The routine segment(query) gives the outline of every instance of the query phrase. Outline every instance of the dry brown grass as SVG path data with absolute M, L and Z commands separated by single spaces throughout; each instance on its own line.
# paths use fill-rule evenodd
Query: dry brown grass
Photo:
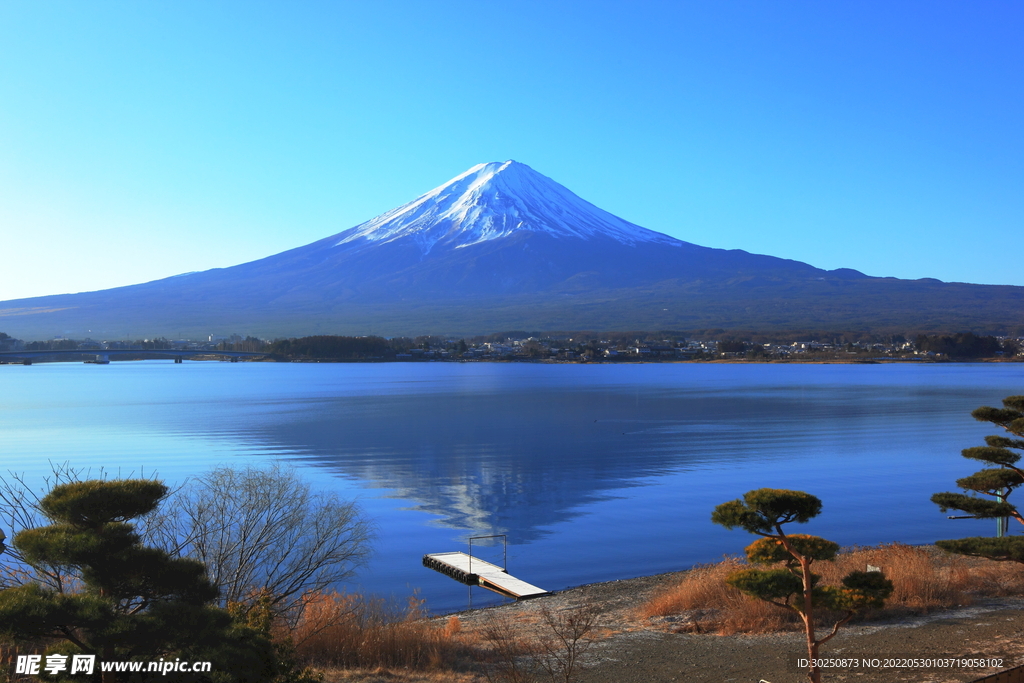
M 1024 593 L 1024 567 L 1016 563 L 1002 563 L 947 554 L 932 547 L 915 547 L 898 544 L 890 544 L 869 548 L 859 548 L 841 553 L 835 562 L 821 562 L 814 565 L 815 572 L 821 574 L 823 584 L 835 584 L 851 570 L 864 570 L 868 564 L 880 567 L 894 584 L 894 592 L 883 609 L 866 616 L 877 618 L 971 604 L 976 598 L 1015 595 Z M 793 613 L 760 600 L 747 597 L 725 584 L 725 577 L 747 565 L 735 557 L 719 563 L 697 567 L 686 574 L 678 584 L 655 596 L 638 610 L 642 618 L 667 617 L 677 620 L 676 631 L 731 633 L 762 633 L 797 627 L 800 621 Z
M 420 608 L 420 601 L 413 599 L 403 608 L 379 599 L 341 593 L 330 593 L 317 596 L 308 603 L 300 620 L 290 634 L 298 656 L 305 664 L 320 668 L 339 668 L 375 671 L 377 676 L 390 675 L 390 669 L 411 669 L 420 671 L 457 669 L 470 659 L 473 651 L 456 636 L 462 628 L 457 616 L 440 623 L 425 619 Z
M 976 598 L 1018 595 L 1024 592 L 1024 566 L 1011 562 L 999 562 L 950 554 L 931 546 L 917 547 L 895 543 L 869 548 L 858 548 L 840 554 L 835 563 L 815 564 L 825 583 L 838 583 L 841 577 L 854 570 L 863 570 L 869 565 L 880 567 L 894 585 L 894 593 L 887 601 L 887 609 L 921 613 L 933 609 L 972 604 Z
M 434 671 L 423 671 L 381 668 L 369 669 L 341 669 L 329 668 L 321 670 L 324 675 L 324 683 L 481 683 L 485 680 L 479 674 L 444 670 Z
M 743 632 L 769 632 L 787 628 L 797 623 L 796 617 L 791 613 L 762 601 L 750 599 L 725 583 L 725 577 L 747 565 L 735 557 L 718 563 L 698 566 L 686 573 L 678 584 L 656 595 L 639 609 L 640 615 L 646 618 L 657 616 L 684 617 L 675 630 L 682 632 L 717 632 L 723 634 Z

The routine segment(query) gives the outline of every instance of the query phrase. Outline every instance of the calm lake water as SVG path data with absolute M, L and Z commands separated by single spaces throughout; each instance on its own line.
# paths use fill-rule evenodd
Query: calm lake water
M 108 365 L 46 364 L 0 367 L 0 451 L 3 468 L 41 478 L 51 460 L 120 474 L 154 473 L 173 483 L 218 463 L 280 461 L 292 463 L 316 485 L 358 499 L 379 528 L 374 557 L 348 588 L 404 597 L 416 588 L 435 612 L 465 608 L 468 588 L 420 566 L 423 553 L 465 550 L 468 536 L 507 533 L 509 573 L 549 590 L 683 568 L 739 552 L 753 537 L 710 524 L 713 506 L 760 486 L 806 490 L 824 500 L 823 515 L 800 529 L 848 545 L 897 541 L 914 544 L 961 536 L 993 534 L 994 521 L 947 520 L 929 500 L 931 493 L 954 489 L 954 480 L 978 469 L 958 454 L 994 429 L 969 417 L 970 410 L 1024 392 L 1024 364 L 862 365 L 553 365 L 473 363 L 297 364 L 146 361 Z M 482 548 L 484 558 L 501 561 L 501 546 Z M 474 606 L 497 599 L 475 588 Z

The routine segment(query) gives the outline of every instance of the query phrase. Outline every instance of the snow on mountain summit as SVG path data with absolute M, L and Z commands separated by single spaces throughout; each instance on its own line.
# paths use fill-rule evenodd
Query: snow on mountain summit
M 357 243 L 382 243 L 410 239 L 419 245 L 423 253 L 428 253 L 437 245 L 459 248 L 505 237 L 522 231 L 548 234 L 559 238 L 570 237 L 586 239 L 603 236 L 628 245 L 645 242 L 681 245 L 679 240 L 625 221 L 582 199 L 561 185 L 521 163 L 511 160 L 478 164 L 444 184 L 407 203 L 340 234 L 335 246 Z

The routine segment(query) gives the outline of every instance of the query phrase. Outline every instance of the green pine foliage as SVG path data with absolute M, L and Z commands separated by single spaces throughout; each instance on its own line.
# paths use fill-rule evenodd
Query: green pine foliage
M 168 493 L 164 484 L 149 480 L 94 480 L 57 485 L 39 504 L 51 525 L 22 531 L 14 536 L 14 546 L 29 563 L 58 567 L 73 588 L 63 592 L 32 583 L 0 591 L 0 641 L 49 642 L 54 652 L 95 654 L 98 661 L 152 660 L 173 658 L 212 662 L 215 671 L 188 680 L 231 681 L 270 681 L 277 672 L 271 641 L 257 630 L 238 623 L 227 611 L 208 604 L 218 595 L 200 561 L 172 557 L 164 551 L 144 546 L 130 522 L 154 510 Z M 101 679 L 106 683 L 128 675 L 105 672 Z
M 820 513 L 822 504 L 819 498 L 800 491 L 763 488 L 747 492 L 742 500 L 736 500 L 717 506 L 712 515 L 712 521 L 729 529 L 739 527 L 752 533 L 767 536 L 782 532 L 781 525 L 793 522 L 805 523 Z
M 967 556 L 979 557 L 997 561 L 1008 561 L 1024 563 L 1024 536 L 1006 536 L 1002 537 L 973 537 L 962 539 L 937 541 L 936 545 L 946 551 Z
M 837 543 L 811 535 L 786 533 L 783 526 L 792 523 L 805 523 L 820 513 L 822 506 L 820 499 L 801 491 L 764 488 L 747 492 L 742 498 L 716 506 L 711 521 L 730 529 L 739 528 L 762 537 L 744 549 L 749 563 L 756 566 L 736 572 L 726 578 L 727 583 L 745 594 L 798 613 L 804 625 L 809 657 L 808 678 L 813 683 L 820 683 L 822 673 L 815 663 L 820 646 L 832 638 L 857 612 L 882 606 L 893 590 L 893 584 L 880 572 L 852 572 L 842 579 L 840 586 L 819 586 L 820 577 L 810 569 L 815 561 L 833 561 L 840 548 Z M 843 613 L 827 636 L 817 639 L 814 620 L 815 610 L 837 611 Z
M 1003 399 L 1003 408 L 981 407 L 972 412 L 972 416 L 979 421 L 989 422 L 1004 429 L 1016 438 L 999 435 L 985 436 L 986 446 L 971 447 L 962 451 L 962 457 L 984 463 L 986 467 L 971 475 L 957 480 L 956 484 L 963 492 L 944 492 L 935 494 L 930 498 L 944 512 L 951 510 L 959 511 L 978 518 L 1013 518 L 1024 525 L 1024 516 L 1008 498 L 1024 484 L 1024 468 L 1020 467 L 1021 453 L 1015 451 L 1024 451 L 1024 396 L 1011 396 Z M 1024 562 L 1024 537 L 1007 536 L 998 538 L 980 537 L 937 541 L 937 546 L 950 552 L 1000 561 Z

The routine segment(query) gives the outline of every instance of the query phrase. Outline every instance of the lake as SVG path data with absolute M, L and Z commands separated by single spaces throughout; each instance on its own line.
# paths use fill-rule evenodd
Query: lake
M 40 480 L 53 461 L 115 474 L 156 474 L 171 484 L 219 463 L 282 461 L 295 465 L 314 485 L 357 499 L 379 529 L 373 557 L 348 588 L 403 598 L 416 589 L 435 612 L 465 608 L 468 588 L 421 566 L 424 553 L 465 550 L 468 536 L 507 534 L 509 573 L 548 590 L 679 569 L 740 552 L 754 537 L 710 524 L 713 507 L 760 486 L 806 490 L 825 501 L 822 515 L 799 529 L 851 546 L 889 542 L 928 543 L 940 538 L 994 534 L 993 521 L 949 520 L 929 500 L 931 493 L 955 489 L 954 480 L 979 468 L 958 454 L 996 429 L 969 417 L 972 409 L 1024 391 L 1024 364 L 882 364 L 878 365 L 712 364 L 549 365 L 516 363 L 295 364 L 146 361 L 91 365 L 66 363 L 0 367 L 0 448 L 4 468 Z M 501 546 L 482 547 L 483 558 L 501 563 Z M 474 605 L 501 600 L 474 588 Z

